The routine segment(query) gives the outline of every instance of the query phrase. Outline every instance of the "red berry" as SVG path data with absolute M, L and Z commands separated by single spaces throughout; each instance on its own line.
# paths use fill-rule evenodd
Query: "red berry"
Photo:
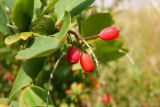
M 100 39 L 105 40 L 112 40 L 118 37 L 119 35 L 119 30 L 117 28 L 112 26 L 113 27 L 109 27 L 102 30 L 98 35 Z
M 148 107 L 147 104 L 144 104 L 143 107 Z
M 89 54 L 82 52 L 82 54 L 80 58 L 80 62 L 81 66 L 83 69 L 83 70 L 87 72 L 91 72 L 94 68 L 94 64 L 92 59 Z
M 13 73 L 7 72 L 5 75 L 8 80 L 12 83 L 14 80 L 14 78 L 12 74 Z
M 110 102 L 110 96 L 108 95 L 104 95 L 103 101 L 105 102 L 103 103 L 109 104 Z
M 67 54 L 67 61 L 70 63 L 74 64 L 78 62 L 80 58 L 80 54 L 79 49 L 75 46 L 73 45 L 68 49 Z

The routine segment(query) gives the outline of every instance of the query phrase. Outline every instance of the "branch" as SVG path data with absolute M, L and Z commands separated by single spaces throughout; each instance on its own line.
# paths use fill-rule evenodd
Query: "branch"
M 134 65 L 135 65 L 133 58 L 126 52 L 121 49 L 117 50 L 121 53 L 125 54 L 133 66 Z
M 51 81 L 53 78 L 54 73 L 60 61 L 63 57 L 65 53 L 62 53 L 60 57 L 58 59 L 54 65 L 52 72 L 50 73 L 50 77 L 48 83 L 48 87 L 52 86 L 51 85 Z M 49 100 L 50 92 L 49 87 L 48 89 L 46 101 L 46 107 L 48 107 Z
M 75 32 L 71 30 L 69 30 L 68 33 L 70 33 L 74 35 L 76 37 L 77 41 L 84 39 L 87 41 L 87 40 L 91 40 L 99 38 L 98 37 L 98 35 L 87 37 L 82 38 L 81 36 L 80 36 Z

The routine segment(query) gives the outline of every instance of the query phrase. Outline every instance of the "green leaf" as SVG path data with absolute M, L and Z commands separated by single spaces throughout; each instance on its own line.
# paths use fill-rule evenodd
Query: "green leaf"
M 57 0 L 53 0 L 49 1 L 49 2 L 47 6 L 42 13 L 42 15 L 44 15 L 49 12 L 51 11 L 49 10 L 52 10 L 54 5 L 59 1 Z M 43 2 L 43 1 L 42 0 L 42 2 Z
M 74 16 L 78 14 L 83 10 L 92 4 L 95 0 L 59 0 L 55 5 L 55 13 L 56 13 L 58 18 L 58 22 L 60 22 L 62 19 L 65 12 L 65 11 L 69 11 L 71 14 L 71 16 Z
M 84 21 L 82 22 L 80 30 L 81 30 L 81 34 L 84 36 L 93 36 L 97 34 L 103 29 L 107 27 L 112 25 L 113 24 L 113 20 L 111 15 L 108 13 L 98 13 L 94 14 L 90 16 Z
M 33 32 L 23 32 L 20 34 L 20 38 L 23 40 L 26 40 L 33 35 Z
M 33 35 L 33 32 L 22 32 L 21 34 L 17 33 L 19 34 L 16 34 L 9 36 L 6 37 L 4 42 L 5 42 L 6 45 L 10 45 L 14 43 L 15 43 L 21 39 L 24 40 L 26 40 Z
M 10 33 L 10 31 L 8 27 L 6 26 L 9 21 L 9 19 L 7 19 L 7 14 L 5 12 L 4 7 L 1 1 L 0 2 L 0 33 L 5 34 L 3 35 L 8 35 L 6 34 Z
M 110 61 L 115 60 L 125 55 L 124 53 L 120 53 L 119 50 L 120 49 L 125 50 L 123 51 L 127 51 L 127 50 L 122 48 L 123 44 L 123 41 L 118 39 L 117 40 L 109 41 L 100 41 L 98 40 L 94 43 L 96 44 L 96 48 L 95 53 L 97 57 L 101 64 L 102 63 L 106 63 Z
M 2 0 L 2 1 L 6 7 L 9 7 L 7 8 L 12 9 L 16 0 Z
M 34 58 L 36 59 L 31 59 L 24 62 L 21 67 L 17 75 L 15 80 L 11 91 L 8 99 L 8 103 L 10 103 L 13 98 L 17 92 L 18 92 L 23 88 L 31 84 L 35 79 L 41 70 L 43 66 L 45 58 Z
M 34 0 L 34 10 L 33 13 L 34 11 L 33 16 L 32 22 L 33 20 L 34 22 L 39 15 L 41 11 L 41 3 L 42 5 L 41 0 Z
M 34 4 L 34 0 L 16 0 L 16 2 L 13 8 L 12 17 L 15 24 L 21 31 L 27 31 L 31 23 L 32 18 L 33 16 Z
M 43 35 L 50 35 L 54 33 L 55 31 L 55 22 L 51 16 L 43 16 L 45 17 L 41 18 L 39 22 L 35 24 L 37 25 L 33 26 L 32 31 L 36 32 L 37 33 Z
M 6 45 L 10 45 L 20 40 L 21 38 L 20 39 L 20 34 L 13 34 L 15 35 L 8 36 L 4 39 L 6 40 L 4 41 Z
M 28 87 L 23 90 L 20 97 L 19 106 L 22 107 L 44 107 L 46 106 L 46 102 L 47 92 L 43 89 L 39 87 L 35 86 L 30 86 L 32 87 Z M 49 97 L 48 107 L 54 107 L 53 104 L 51 97 Z
M 8 99 L 9 98 L 0 98 L 0 104 L 6 104 Z M 19 107 L 18 102 L 16 101 L 12 101 L 10 105 L 10 106 L 15 107 Z
M 61 38 L 59 39 L 63 42 L 65 40 L 67 32 L 68 32 L 71 21 L 71 17 L 69 12 L 66 11 L 64 16 L 63 23 L 62 27 L 61 28 L 60 33 L 59 31 L 56 35 L 57 38 Z
M 17 59 L 23 60 L 30 59 L 36 57 L 48 56 L 49 55 L 54 52 L 58 49 L 60 45 L 60 41 L 56 38 L 51 37 L 47 36 L 38 36 L 40 37 L 35 37 L 35 39 L 32 45 L 32 46 L 29 47 L 24 49 L 25 50 L 21 50 L 17 53 L 16 58 Z

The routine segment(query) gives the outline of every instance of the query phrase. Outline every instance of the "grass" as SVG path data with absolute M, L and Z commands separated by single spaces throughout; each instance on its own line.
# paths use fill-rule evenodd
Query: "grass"
M 135 11 L 131 10 L 129 10 L 123 11 L 118 14 L 115 15 L 115 17 L 116 25 L 119 26 L 121 33 L 121 37 L 123 37 L 125 42 L 125 47 L 128 47 L 130 51 L 129 53 L 133 58 L 135 62 L 135 66 L 132 66 L 126 56 L 122 58 L 116 62 L 113 62 L 109 63 L 110 67 L 106 67 L 104 70 L 100 80 L 102 83 L 102 80 L 108 83 L 107 84 L 104 88 L 105 91 L 111 94 L 111 102 L 113 105 L 113 107 L 143 107 L 144 104 L 146 104 L 150 107 L 160 107 L 160 72 L 160 41 L 159 43 L 160 37 L 160 23 L 159 18 L 160 16 L 156 10 L 151 6 L 145 6 L 147 7 L 142 7 Z M 106 105 L 101 106 L 102 107 Z

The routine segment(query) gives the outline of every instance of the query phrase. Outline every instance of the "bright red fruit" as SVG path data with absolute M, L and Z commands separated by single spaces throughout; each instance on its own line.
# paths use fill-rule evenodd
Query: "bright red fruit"
M 94 68 L 94 64 L 92 59 L 89 54 L 82 52 L 82 54 L 80 58 L 80 62 L 81 66 L 83 69 L 83 70 L 87 72 L 91 72 Z
M 143 107 L 148 107 L 147 104 L 144 104 Z
M 78 62 L 80 58 L 80 54 L 79 49 L 75 46 L 73 45 L 68 49 L 67 54 L 67 61 L 70 63 L 74 64 Z
M 116 27 L 112 26 L 113 27 L 109 27 L 102 30 L 98 35 L 100 39 L 105 40 L 112 40 L 118 37 L 119 35 L 119 31 Z
M 13 74 L 9 72 L 8 71 L 5 75 L 8 80 L 12 83 L 14 80 Z
M 109 104 L 110 102 L 110 96 L 108 95 L 104 95 L 103 101 L 105 102 L 103 103 Z

